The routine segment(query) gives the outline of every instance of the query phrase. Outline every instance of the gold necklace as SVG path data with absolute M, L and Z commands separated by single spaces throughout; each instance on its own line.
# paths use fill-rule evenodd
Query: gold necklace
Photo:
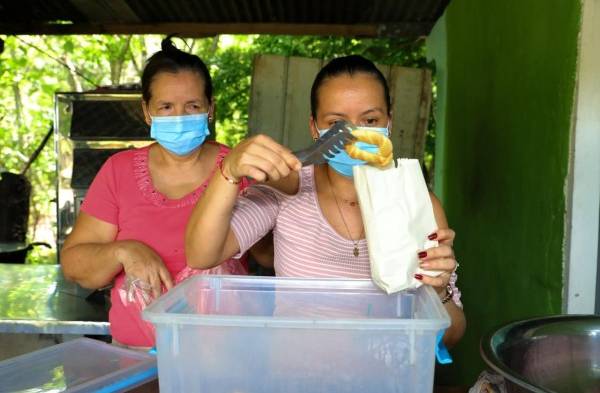
M 327 167 L 326 170 L 326 174 L 328 182 L 329 187 L 333 196 L 339 213 L 345 228 L 349 237 L 353 244 L 353 255 L 358 258 L 359 254 L 359 250 L 358 245 L 359 240 L 355 240 L 352 237 L 345 219 L 338 202 L 338 199 L 333 188 L 329 175 Z M 364 225 L 363 228 L 360 235 L 359 234 L 359 239 L 362 235 L 364 230 Z

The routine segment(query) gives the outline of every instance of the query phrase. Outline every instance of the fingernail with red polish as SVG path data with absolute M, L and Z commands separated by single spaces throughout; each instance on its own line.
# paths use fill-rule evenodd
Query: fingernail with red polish
M 414 276 L 417 280 L 421 280 L 423 279 L 423 275 L 419 274 L 415 274 Z
M 422 251 L 418 253 L 418 257 L 421 258 L 421 259 L 426 257 L 427 256 L 427 252 L 426 251 Z
M 433 240 L 437 239 L 437 235 L 438 237 L 437 233 L 433 233 L 429 235 L 428 238 L 429 240 Z

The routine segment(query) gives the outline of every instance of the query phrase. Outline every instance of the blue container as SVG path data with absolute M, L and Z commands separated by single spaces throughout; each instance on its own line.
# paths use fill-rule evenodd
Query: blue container
M 156 358 L 146 353 L 125 349 L 87 338 L 79 338 L 0 362 L 0 392 L 70 392 L 91 392 L 104 393 L 123 392 L 157 378 Z

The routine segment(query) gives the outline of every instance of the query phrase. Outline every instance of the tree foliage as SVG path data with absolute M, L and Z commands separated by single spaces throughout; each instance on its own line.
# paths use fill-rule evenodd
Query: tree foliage
M 52 124 L 54 93 L 58 91 L 81 91 L 93 89 L 99 86 L 138 83 L 146 59 L 160 48 L 160 36 L 111 36 L 93 35 L 89 36 L 35 36 L 5 37 L 5 50 L 0 56 L 0 171 L 19 172 Z M 217 113 L 217 140 L 231 146 L 239 142 L 245 135 L 247 127 L 252 63 L 255 54 L 276 54 L 288 56 L 300 56 L 327 59 L 346 54 L 360 54 L 376 62 L 384 64 L 397 64 L 414 67 L 426 67 L 423 42 L 394 39 L 367 39 L 308 36 L 219 36 L 200 39 L 174 40 L 179 49 L 195 52 L 207 63 L 213 76 Z M 44 150 L 27 174 L 33 186 L 29 240 L 39 240 L 41 229 L 54 231 L 55 217 L 54 205 L 56 172 L 54 151 L 51 142 Z M 433 149 L 432 132 L 427 143 L 429 162 Z

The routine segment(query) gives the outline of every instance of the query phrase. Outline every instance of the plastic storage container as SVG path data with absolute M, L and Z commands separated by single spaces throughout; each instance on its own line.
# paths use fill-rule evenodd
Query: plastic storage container
M 98 341 L 85 338 L 80 338 L 0 362 L 0 392 L 12 393 L 21 392 L 95 392 L 100 393 L 123 392 L 157 378 L 156 358 L 149 354 L 121 348 Z
M 433 383 L 436 334 L 449 325 L 449 317 L 434 291 L 428 286 L 387 296 L 369 280 L 348 280 L 298 279 L 222 276 L 194 276 L 173 289 L 143 311 L 143 316 L 156 326 L 160 392 L 262 393 L 269 392 L 327 393 L 344 392 L 431 392 Z

